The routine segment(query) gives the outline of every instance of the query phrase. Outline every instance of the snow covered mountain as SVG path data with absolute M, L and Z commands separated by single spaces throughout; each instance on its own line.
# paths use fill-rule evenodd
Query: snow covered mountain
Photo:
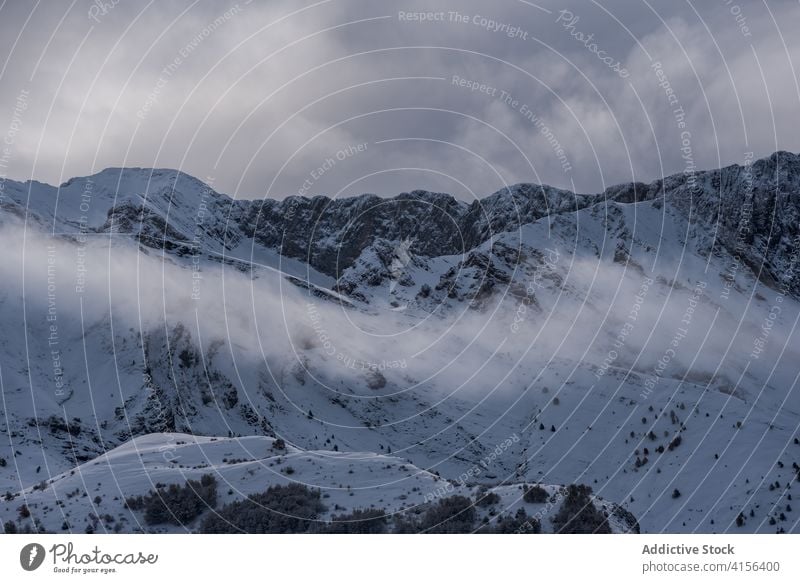
M 45 485 L 28 488 L 22 497 L 41 528 L 51 532 L 66 530 L 77 532 L 187 532 L 197 527 L 197 523 L 148 525 L 145 518 L 125 500 L 133 494 L 144 493 L 160 484 L 182 484 L 188 480 L 201 480 L 203 475 L 213 475 L 218 483 L 217 507 L 261 492 L 271 486 L 294 484 L 312 484 L 321 490 L 326 509 L 313 521 L 321 525 L 352 507 L 381 508 L 390 517 L 399 517 L 444 496 L 463 496 L 485 502 L 476 504 L 476 528 L 495 517 L 501 508 L 506 515 L 516 514 L 521 508 L 529 517 L 537 517 L 543 532 L 553 532 L 552 522 L 540 518 L 553 514 L 567 494 L 563 487 L 541 486 L 546 495 L 537 501 L 526 500 L 519 484 L 483 488 L 458 482 L 453 483 L 388 454 L 299 450 L 291 446 L 276 444 L 277 439 L 265 437 L 218 438 L 169 433 L 139 437 L 77 468 L 54 477 Z M 610 529 L 616 533 L 635 532 L 638 527 L 632 515 L 614 503 L 592 497 L 592 505 L 607 516 Z M 18 500 L 0 502 L 7 515 Z
M 123 500 L 156 487 L 215 473 L 227 503 L 279 483 L 300 482 L 330 494 L 329 515 L 375 505 L 391 513 L 411 511 L 450 483 L 449 495 L 494 491 L 501 498 L 487 520 L 525 510 L 535 514 L 543 509 L 522 500 L 528 484 L 541 483 L 554 501 L 541 522 L 546 531 L 563 501 L 560 485 L 588 484 L 614 532 L 771 532 L 800 530 L 790 497 L 800 458 L 798 251 L 800 244 L 800 157 L 782 151 L 753 164 L 608 188 L 604 193 L 579 195 L 545 186 L 517 184 L 469 205 L 444 194 L 416 191 L 388 200 L 369 195 L 337 200 L 322 197 L 234 201 L 186 174 L 170 170 L 111 169 L 58 186 L 4 181 L 0 198 L 0 242 L 4 251 L 0 289 L 2 413 L 0 424 L 8 443 L 0 453 L 0 518 L 21 527 L 36 520 L 46 529 L 147 529 Z M 288 476 L 274 459 L 293 457 Z M 285 440 L 289 453 L 274 454 L 275 439 Z M 163 454 L 178 449 L 183 459 L 173 463 Z

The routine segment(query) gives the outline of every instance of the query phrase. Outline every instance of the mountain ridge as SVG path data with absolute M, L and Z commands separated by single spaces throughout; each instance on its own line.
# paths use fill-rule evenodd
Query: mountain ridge
M 88 175 L 82 175 L 70 177 L 59 185 L 32 179 L 23 180 L 8 178 L 4 178 L 4 182 L 22 184 L 33 183 L 53 188 L 63 188 L 69 186 L 73 181 L 86 178 L 90 178 L 110 173 L 117 174 L 121 172 L 142 172 L 167 173 L 181 175 L 199 182 L 212 189 L 217 193 L 231 200 L 244 200 L 257 201 L 259 198 L 235 198 L 224 192 L 218 191 L 209 183 L 185 171 L 168 167 L 125 166 L 110 166 Z M 615 183 L 605 187 L 603 191 L 598 193 L 578 193 L 543 183 L 527 182 L 519 182 L 505 186 L 478 199 L 479 201 L 519 186 L 542 187 L 547 189 L 558 190 L 568 194 L 582 196 L 612 193 L 619 190 L 623 187 L 635 187 L 649 191 L 649 186 L 686 173 L 680 172 L 675 172 L 647 182 L 641 181 L 634 181 Z M 285 200 L 291 198 L 298 198 L 310 201 L 321 198 L 327 200 L 344 200 L 372 196 L 385 200 L 389 200 L 409 194 L 420 193 L 443 195 L 461 201 L 448 193 L 433 191 L 425 189 L 414 189 L 403 191 L 393 196 L 385 197 L 372 193 L 367 192 L 340 197 L 334 199 L 324 194 L 320 193 L 309 196 L 303 195 L 289 194 L 283 199 L 272 200 Z M 754 159 L 752 163 L 775 161 L 782 158 L 790 162 L 800 160 L 800 153 L 796 153 L 786 150 L 777 150 L 769 155 Z M 693 174 L 702 174 L 719 170 L 727 170 L 746 167 L 744 165 L 732 163 L 725 166 L 697 170 Z
M 504 188 L 468 204 L 448 194 L 415 189 L 386 199 L 370 194 L 333 199 L 323 195 L 258 200 L 234 199 L 178 169 L 109 168 L 91 176 L 72 178 L 58 187 L 37 186 L 33 205 L 16 182 L 6 183 L 6 198 L 17 203 L 16 213 L 22 218 L 32 215 L 45 224 L 52 222 L 56 231 L 73 232 L 84 213 L 77 209 L 89 188 L 92 214 L 84 223 L 84 231 L 129 233 L 151 248 L 168 247 L 189 254 L 202 250 L 224 255 L 239 246 L 242 254 L 260 247 L 309 265 L 322 274 L 337 279 L 377 240 L 396 241 L 412 240 L 413 254 L 425 257 L 464 254 L 500 233 L 514 231 L 537 220 L 612 202 L 625 204 L 666 199 L 691 221 L 701 220 L 716 233 L 708 253 L 715 253 L 714 246 L 723 245 L 775 287 L 785 286 L 794 295 L 800 293 L 798 262 L 792 251 L 800 240 L 800 155 L 781 151 L 743 166 L 735 164 L 718 169 L 675 174 L 647 183 L 637 182 L 614 185 L 597 194 L 579 194 L 545 185 L 522 183 Z M 48 208 L 48 198 L 62 207 Z M 98 204 L 99 193 L 106 201 Z

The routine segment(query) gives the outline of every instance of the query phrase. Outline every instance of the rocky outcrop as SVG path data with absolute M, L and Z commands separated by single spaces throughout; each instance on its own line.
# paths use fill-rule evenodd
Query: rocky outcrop
M 796 296 L 800 293 L 797 250 L 800 245 L 800 155 L 778 151 L 770 157 L 747 164 L 688 174 L 677 174 L 647 184 L 639 182 L 613 186 L 598 194 L 578 194 L 544 185 L 516 184 L 467 205 L 447 194 L 416 190 L 389 199 L 367 194 L 351 198 L 305 197 L 292 196 L 282 200 L 234 200 L 192 177 L 174 170 L 110 169 L 89 177 L 73 179 L 57 188 L 37 183 L 9 183 L 7 208 L 24 206 L 30 221 L 60 223 L 62 233 L 80 229 L 131 234 L 144 246 L 167 250 L 179 255 L 201 252 L 222 253 L 241 244 L 270 249 L 306 263 L 323 274 L 339 279 L 373 245 L 378 253 L 382 242 L 398 243 L 409 240 L 413 255 L 421 258 L 465 254 L 499 233 L 512 231 L 544 217 L 566 214 L 610 201 L 625 204 L 662 199 L 683 214 L 698 233 L 714 233 L 708 252 L 723 246 L 769 285 Z M 102 220 L 84 222 L 80 210 L 85 202 Z

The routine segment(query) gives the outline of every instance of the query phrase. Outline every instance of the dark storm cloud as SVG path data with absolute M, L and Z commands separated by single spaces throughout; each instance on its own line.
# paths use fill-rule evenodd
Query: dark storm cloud
M 191 2 L 106 2 L 4 4 L 0 10 L 0 44 L 3 57 L 0 130 L 5 138 L 2 173 L 15 179 L 33 178 L 53 183 L 111 166 L 175 167 L 212 182 L 218 190 L 243 197 L 281 197 L 296 193 L 346 195 L 369 191 L 387 195 L 416 188 L 448 191 L 467 199 L 494 191 L 506 184 L 531 180 L 592 193 L 617 182 L 655 179 L 665 174 L 744 161 L 750 151 L 758 158 L 778 149 L 800 150 L 800 137 L 792 124 L 800 109 L 797 71 L 800 43 L 790 26 L 800 14 L 797 2 L 715 1 L 699 3 L 612 2 L 344 1 L 247 3 Z

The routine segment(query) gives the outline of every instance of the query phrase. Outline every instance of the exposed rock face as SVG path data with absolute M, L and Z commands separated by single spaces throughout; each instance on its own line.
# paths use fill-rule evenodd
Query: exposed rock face
M 353 264 L 365 249 L 379 239 L 398 241 L 411 237 L 415 242 L 415 252 L 425 256 L 460 253 L 468 242 L 462 240 L 463 221 L 467 207 L 449 195 L 419 191 L 401 194 L 393 199 L 384 199 L 371 195 L 335 200 L 320 196 L 311 198 L 290 197 L 282 201 L 255 201 L 245 205 L 238 226 L 247 235 L 260 245 L 279 250 L 283 255 L 305 261 L 323 273 L 336 277 Z
M 798 278 L 798 248 L 800 244 L 800 156 L 780 150 L 769 157 L 744 165 L 733 165 L 715 170 L 700 172 L 693 175 L 677 174 L 648 184 L 634 183 L 614 186 L 607 189 L 604 198 L 626 203 L 663 198 L 691 222 L 690 236 L 711 232 L 715 238 L 708 252 L 716 252 L 716 247 L 721 245 L 754 271 L 766 283 L 796 296 L 800 293 L 800 282 Z
M 716 234 L 709 252 L 721 244 L 755 270 L 764 281 L 796 295 L 800 290 L 797 254 L 800 232 L 800 156 L 784 151 L 745 166 L 735 165 L 691 175 L 677 174 L 648 184 L 630 183 L 610 187 L 600 194 L 578 194 L 547 186 L 517 183 L 469 205 L 446 194 L 418 190 L 387 199 L 368 194 L 335 200 L 320 195 L 310 198 L 293 196 L 282 200 L 234 200 L 178 170 L 109 169 L 90 177 L 72 179 L 57 189 L 38 183 L 7 183 L 7 210 L 31 220 L 58 223 L 64 232 L 81 228 L 80 201 L 89 200 L 95 219 L 84 223 L 82 228 L 99 232 L 132 233 L 143 245 L 182 254 L 209 250 L 220 253 L 240 245 L 274 250 L 286 257 L 301 260 L 322 273 L 338 279 L 370 247 L 379 242 L 412 240 L 411 252 L 420 258 L 464 254 L 498 234 L 511 231 L 544 217 L 565 214 L 609 201 L 632 203 L 662 198 L 689 219 L 693 229 Z
M 509 231 L 548 215 L 575 211 L 603 200 L 601 195 L 580 195 L 546 186 L 519 184 L 501 190 L 483 199 L 468 205 L 446 194 L 417 190 L 388 200 L 371 195 L 335 200 L 324 197 L 305 198 L 290 197 L 282 201 L 270 200 L 250 203 L 242 215 L 239 225 L 245 234 L 265 246 L 281 250 L 281 254 L 306 261 L 320 271 L 338 278 L 344 270 L 353 265 L 362 252 L 378 240 L 397 241 L 412 239 L 414 255 L 432 257 L 465 253 L 498 233 Z
M 662 198 L 682 213 L 697 231 L 716 233 L 715 245 L 722 245 L 756 271 L 766 283 L 784 287 L 795 296 L 800 292 L 797 252 L 800 234 L 800 156 L 785 152 L 778 152 L 746 166 L 734 165 L 693 175 L 679 174 L 649 183 L 630 183 L 610 187 L 602 194 L 576 194 L 546 186 L 520 184 L 503 189 L 481 200 L 467 205 L 445 194 L 417 191 L 388 200 L 368 195 L 335 201 L 322 197 L 248 203 L 238 223 L 239 229 L 262 245 L 280 250 L 285 255 L 307 261 L 322 272 L 337 278 L 376 240 L 401 241 L 411 237 L 415 256 L 430 257 L 465 253 L 499 233 L 511 231 L 543 217 L 564 214 L 609 201 L 632 203 Z

